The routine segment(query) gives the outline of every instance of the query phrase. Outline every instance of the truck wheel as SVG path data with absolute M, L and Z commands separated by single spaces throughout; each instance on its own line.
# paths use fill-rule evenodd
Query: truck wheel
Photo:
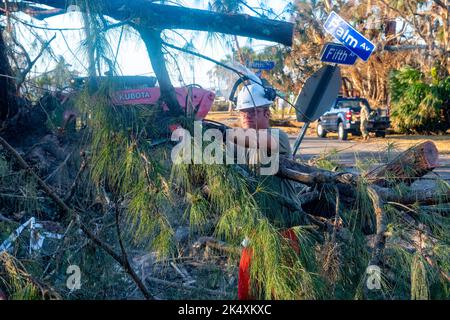
M 345 131 L 344 125 L 341 121 L 338 125 L 338 139 L 341 140 L 347 140 L 348 136 L 348 133 L 346 129 Z
M 386 132 L 384 131 L 376 131 L 375 134 L 376 138 L 377 137 L 385 138 L 386 134 Z
M 320 122 L 317 125 L 316 130 L 317 136 L 323 138 L 325 138 L 327 134 L 326 130 L 325 130 Z

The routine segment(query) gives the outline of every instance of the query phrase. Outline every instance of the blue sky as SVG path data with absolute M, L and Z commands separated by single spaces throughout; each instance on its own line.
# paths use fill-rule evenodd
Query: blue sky
M 124 33 L 118 53 L 117 63 L 123 75 L 153 75 L 152 69 L 143 42 L 136 36 Z M 83 37 L 83 30 L 76 30 L 72 31 L 64 31 L 64 37 L 57 31 L 40 32 L 45 40 L 56 34 L 56 38 L 52 43 L 52 48 L 56 55 L 61 55 L 77 70 L 82 72 L 86 70 L 87 62 L 84 56 L 81 44 Z M 189 56 L 182 55 L 176 57 L 185 84 L 192 83 L 195 76 L 195 82 L 205 87 L 210 87 L 211 83 L 207 73 L 215 64 L 199 59 L 194 60 Z M 178 31 L 188 40 L 192 39 L 196 49 L 203 54 L 218 60 L 224 58 L 226 54 L 231 54 L 231 49 L 222 41 L 207 41 L 207 34 L 203 32 Z M 37 25 L 53 28 L 82 28 L 80 14 L 76 12 L 70 12 L 66 14 L 46 19 L 44 22 L 32 19 L 26 15 L 19 14 L 20 18 Z M 53 64 L 50 59 L 43 58 L 33 70 L 37 75 L 46 70 L 51 70 Z M 114 52 L 117 50 L 121 29 L 119 28 L 109 32 L 110 46 Z M 265 2 L 277 13 L 281 13 L 289 2 L 288 0 L 278 0 Z M 179 85 L 180 72 L 174 66 L 173 59 L 169 57 L 169 63 L 171 76 L 175 85 Z M 180 46 L 184 46 L 184 40 L 176 33 L 167 31 L 166 35 L 171 42 Z M 206 8 L 208 1 L 194 0 L 188 5 L 189 1 L 184 1 L 184 5 L 199 8 Z M 274 43 L 254 40 L 250 43 L 255 50 L 259 50 Z M 240 46 L 248 45 L 250 42 L 248 38 L 239 37 Z M 248 0 L 248 4 L 254 6 L 258 4 L 258 0 Z M 24 30 L 22 37 L 33 39 Z M 194 64 L 194 72 L 190 68 Z

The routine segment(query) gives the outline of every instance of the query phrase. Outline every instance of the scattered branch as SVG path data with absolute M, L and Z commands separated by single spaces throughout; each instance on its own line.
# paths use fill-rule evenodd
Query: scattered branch
M 87 162 L 86 155 L 83 151 L 81 154 L 82 161 L 79 169 L 76 176 L 65 197 L 64 198 L 64 202 L 67 203 L 71 200 L 75 193 L 75 191 L 81 178 L 81 177 L 87 166 Z
M 79 225 L 80 228 L 92 241 L 106 252 L 121 265 L 124 270 L 129 274 L 139 288 L 146 299 L 154 299 L 154 298 L 147 289 L 135 272 L 130 266 L 129 262 L 120 255 L 116 253 L 114 249 L 108 244 L 97 237 L 87 226 L 82 223 L 80 215 L 75 211 L 66 205 L 64 201 L 57 196 L 52 190 L 34 171 L 17 152 L 7 141 L 0 137 L 0 144 L 13 156 L 20 166 L 30 174 L 35 179 L 38 184 L 45 192 L 58 206 L 66 215 L 75 219 Z
M 229 297 L 230 293 L 225 292 L 221 291 L 198 287 L 186 284 L 181 284 L 160 279 L 152 277 L 146 277 L 146 281 L 151 283 L 165 286 L 170 287 L 192 291 L 197 291 L 207 293 L 211 295 L 216 296 Z
M 56 33 L 49 41 L 45 42 L 41 48 L 40 52 L 38 54 L 34 59 L 30 61 L 28 54 L 26 54 L 28 62 L 28 63 L 27 67 L 23 70 L 22 69 L 21 73 L 18 78 L 17 83 L 17 90 L 19 91 L 26 78 L 26 77 L 36 63 L 44 53 L 50 45 L 52 41 L 56 38 Z
M 372 256 L 369 263 L 369 266 L 376 266 L 380 267 L 385 246 L 386 240 L 386 231 L 387 225 L 386 214 L 383 208 L 384 206 L 384 202 L 380 195 L 375 188 L 369 186 L 367 189 L 372 202 L 376 217 L 376 230 L 375 241 L 372 253 Z M 364 295 L 367 300 L 368 297 L 368 286 L 364 284 Z
M 0 222 L 14 223 L 14 221 L 6 217 L 1 214 L 0 215 Z

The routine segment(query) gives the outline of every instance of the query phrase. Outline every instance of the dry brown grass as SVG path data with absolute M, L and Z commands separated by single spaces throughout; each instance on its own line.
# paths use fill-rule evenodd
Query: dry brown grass
M 437 136 L 435 135 L 388 135 L 386 138 L 387 142 L 393 143 L 397 146 L 402 149 L 429 140 L 433 141 L 436 145 L 440 154 L 450 154 L 450 135 Z

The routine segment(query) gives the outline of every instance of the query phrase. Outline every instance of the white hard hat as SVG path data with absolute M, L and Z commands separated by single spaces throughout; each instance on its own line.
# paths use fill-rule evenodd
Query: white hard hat
M 265 97 L 265 88 L 258 84 L 252 84 L 243 87 L 238 94 L 236 110 L 242 110 L 252 108 L 265 107 L 272 104 L 273 102 Z

